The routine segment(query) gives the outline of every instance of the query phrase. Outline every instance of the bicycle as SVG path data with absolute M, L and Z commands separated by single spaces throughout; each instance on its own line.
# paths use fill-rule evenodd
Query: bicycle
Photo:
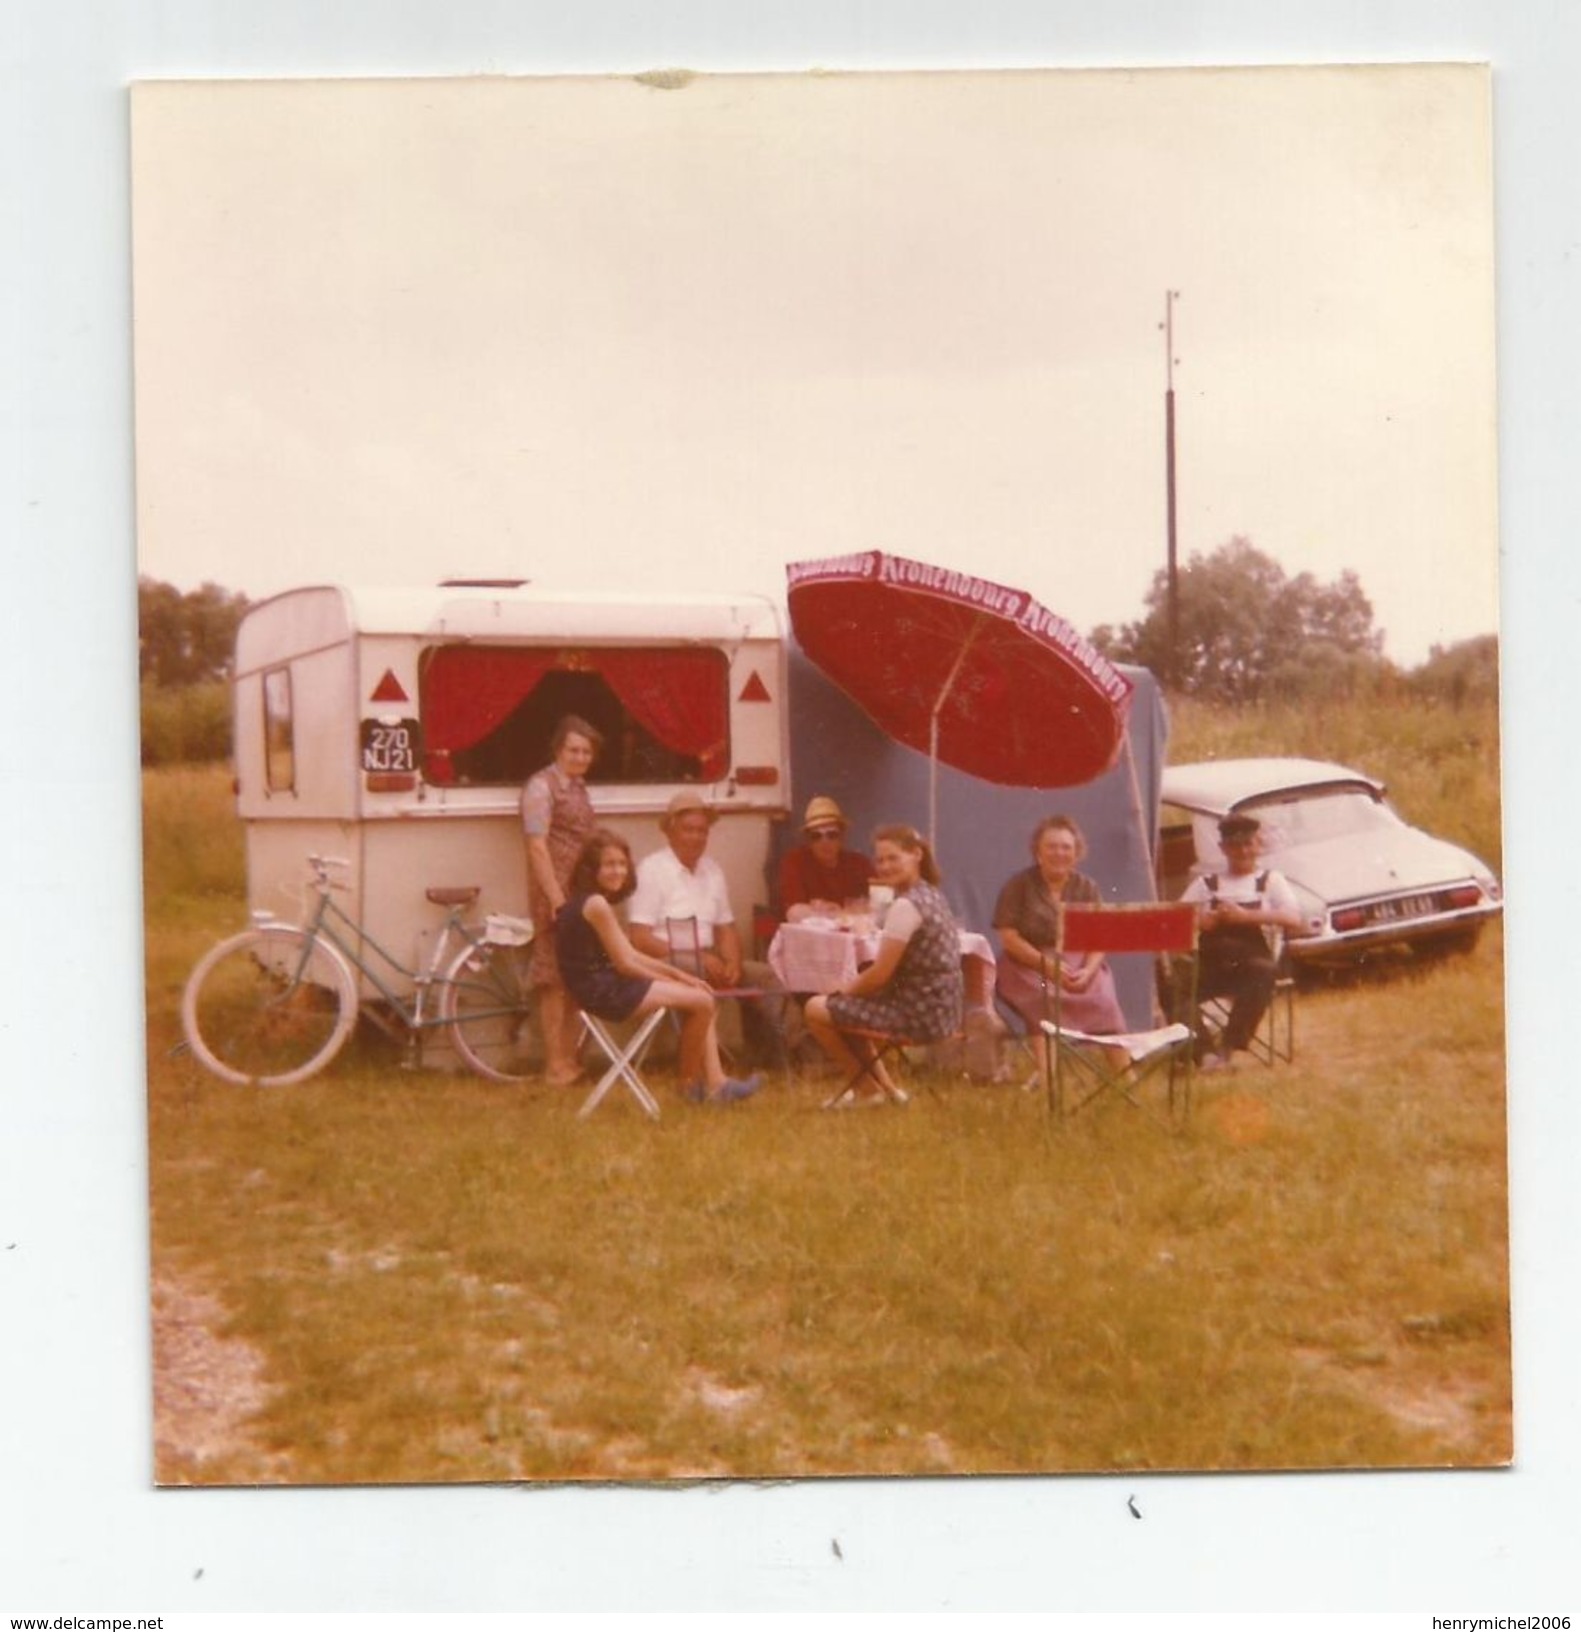
M 346 886 L 331 879 L 329 870 L 351 865 L 338 857 L 308 856 L 317 902 L 306 922 L 296 926 L 255 910 L 252 927 L 215 945 L 194 967 L 182 995 L 182 1023 L 187 1044 L 196 1058 L 213 1073 L 240 1086 L 276 1087 L 297 1083 L 326 1068 L 345 1044 L 364 1008 L 385 1023 L 372 1004 L 360 1001 L 357 973 L 367 979 L 390 1008 L 412 1051 L 410 1064 L 420 1064 L 423 1039 L 444 1027 L 458 1055 L 471 1070 L 494 1081 L 517 1082 L 530 1075 L 529 1024 L 533 1009 L 528 973 L 532 922 L 499 914 L 488 915 L 481 930 L 463 916 L 481 892 L 477 886 L 428 888 L 427 899 L 449 910 L 431 955 L 422 969 L 409 969 L 375 941 L 330 895 Z M 392 974 L 414 982 L 412 997 L 405 1000 L 359 949 L 365 944 Z

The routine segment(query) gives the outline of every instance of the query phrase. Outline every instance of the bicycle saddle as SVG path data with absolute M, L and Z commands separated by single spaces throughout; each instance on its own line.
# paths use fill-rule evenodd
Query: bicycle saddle
M 426 891 L 427 899 L 432 903 L 443 906 L 466 906 L 475 901 L 480 893 L 481 886 L 458 886 L 454 887 L 429 887 Z

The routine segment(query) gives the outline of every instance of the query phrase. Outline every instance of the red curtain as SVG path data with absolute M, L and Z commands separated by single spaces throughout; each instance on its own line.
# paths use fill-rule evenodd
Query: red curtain
M 712 781 L 722 777 L 728 768 L 727 665 L 723 654 L 709 649 L 685 648 L 661 650 L 602 650 L 588 654 L 628 712 L 667 749 L 699 758 L 701 780 Z
M 429 649 L 421 675 L 421 699 L 425 744 L 430 753 L 448 754 L 472 747 L 501 725 L 555 664 L 556 652 L 529 648 L 490 648 L 457 645 Z
M 457 645 L 429 649 L 421 674 L 421 705 L 431 780 L 445 780 L 443 768 L 451 754 L 473 747 L 501 725 L 552 669 L 600 673 L 626 709 L 664 748 L 700 759 L 702 780 L 718 780 L 728 768 L 727 664 L 722 652 L 700 648 L 643 649 L 488 647 Z

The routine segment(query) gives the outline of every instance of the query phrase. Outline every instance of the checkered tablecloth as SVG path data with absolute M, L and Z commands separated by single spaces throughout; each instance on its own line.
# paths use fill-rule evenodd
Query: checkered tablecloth
M 825 993 L 839 990 L 855 977 L 860 967 L 876 958 L 880 938 L 877 934 L 858 935 L 827 924 L 807 921 L 783 924 L 776 933 L 768 951 L 768 962 L 787 990 L 802 993 Z M 990 942 L 981 934 L 962 931 L 960 938 L 962 962 L 967 978 L 968 1007 L 988 1007 L 992 1000 L 996 959 Z

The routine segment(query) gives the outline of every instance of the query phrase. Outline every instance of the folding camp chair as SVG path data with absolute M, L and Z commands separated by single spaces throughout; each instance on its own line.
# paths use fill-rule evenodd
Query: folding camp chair
M 1099 1036 L 1062 1026 L 1062 984 L 1051 982 L 1055 1014 L 1042 1027 L 1049 1040 L 1048 1105 L 1057 1120 L 1083 1109 L 1111 1089 L 1140 1109 L 1148 1109 L 1141 1096 L 1144 1085 L 1157 1075 L 1166 1077 L 1168 1124 L 1179 1126 L 1189 1120 L 1195 1038 L 1190 1026 L 1178 1021 L 1148 1031 Z M 1111 907 L 1059 906 L 1057 947 L 1060 953 L 1148 954 L 1168 958 L 1168 979 L 1176 1004 L 1169 1012 L 1195 1014 L 1197 914 L 1193 905 L 1176 903 Z
M 664 931 L 671 961 L 681 968 L 700 975 L 704 974 L 704 948 L 701 942 L 699 920 L 694 917 L 664 919 Z M 714 988 L 714 997 L 747 1001 L 763 997 L 764 988 L 751 986 Z
M 671 962 L 687 972 L 705 975 L 699 923 L 696 917 L 666 918 L 663 926 Z M 716 1001 L 754 1002 L 765 995 L 763 987 L 744 986 L 714 987 L 713 992 Z M 721 1038 L 721 1054 L 729 1061 L 732 1057 Z M 742 1018 L 742 1040 L 747 1041 L 745 1023 Z
M 1275 958 L 1275 980 L 1272 998 L 1256 1032 L 1248 1043 L 1248 1053 L 1265 1065 L 1294 1062 L 1294 1007 L 1295 979 L 1285 934 L 1274 927 L 1265 931 Z M 1230 1001 L 1227 997 L 1209 996 L 1198 1000 L 1204 1029 L 1210 1037 L 1221 1034 L 1229 1019 Z
M 639 1073 L 641 1061 L 656 1030 L 670 1011 L 663 1006 L 643 1016 L 636 1028 L 624 1042 L 617 1040 L 606 1021 L 586 1010 L 580 1010 L 580 1019 L 586 1036 L 593 1040 L 609 1062 L 608 1067 L 579 1110 L 579 1119 L 590 1116 L 617 1081 L 624 1083 L 645 1113 L 656 1121 L 660 1116 L 659 1105 Z

